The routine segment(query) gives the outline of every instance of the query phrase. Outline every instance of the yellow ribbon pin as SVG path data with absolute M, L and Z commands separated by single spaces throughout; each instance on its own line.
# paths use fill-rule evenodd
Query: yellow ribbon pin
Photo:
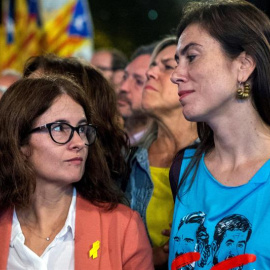
M 100 246 L 100 241 L 98 240 L 95 242 L 94 242 L 92 247 L 89 252 L 89 258 L 93 257 L 92 258 L 94 259 L 97 258 L 97 251 L 99 250 Z

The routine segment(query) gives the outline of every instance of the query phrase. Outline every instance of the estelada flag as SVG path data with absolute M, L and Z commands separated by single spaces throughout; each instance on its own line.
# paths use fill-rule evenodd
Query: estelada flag
M 61 5 L 55 1 L 49 1 L 43 0 L 42 12 L 44 24 L 44 36 L 45 52 L 49 53 L 54 53 L 63 57 L 76 56 L 86 60 L 90 60 L 93 48 L 93 32 L 92 21 L 87 0 L 61 0 Z
M 41 50 L 42 27 L 40 18 L 38 0 L 5 0 L 1 2 L 1 14 L 0 37 L 0 70 L 7 69 L 14 69 L 22 72 L 25 61 L 31 56 L 40 54 Z

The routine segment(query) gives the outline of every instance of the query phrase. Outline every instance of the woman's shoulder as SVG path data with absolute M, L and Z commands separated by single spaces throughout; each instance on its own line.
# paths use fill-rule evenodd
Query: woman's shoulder
M 88 201 L 80 196 L 78 196 L 77 199 L 76 207 L 76 211 L 80 211 L 84 210 L 84 214 L 87 215 L 92 215 L 97 214 L 103 219 L 117 219 L 121 218 L 123 222 L 123 220 L 137 219 L 138 213 L 127 206 L 120 203 L 118 204 L 113 208 L 111 208 L 109 203 L 100 203 L 94 204 Z
M 102 229 L 105 230 L 115 231 L 115 233 L 120 235 L 125 234 L 126 230 L 130 231 L 143 230 L 144 228 L 143 221 L 138 213 L 127 206 L 122 204 L 118 204 L 117 206 L 112 209 L 107 208 L 111 205 L 107 204 L 92 206 L 92 210 L 95 209 L 94 213 L 88 213 L 89 217 L 95 217 L 95 220 L 99 219 Z
M 0 224 L 8 222 L 8 223 L 12 220 L 13 212 L 14 211 L 13 207 L 8 207 L 10 208 L 0 209 Z
M 76 207 L 76 221 L 77 241 L 77 250 L 84 250 L 89 247 L 89 243 L 100 241 L 100 248 L 103 253 L 102 257 L 100 259 L 103 265 L 108 265 L 106 269 L 152 269 L 151 247 L 148 241 L 144 225 L 138 213 L 123 204 L 119 204 L 112 209 L 109 209 L 110 204 L 107 203 L 95 205 L 81 198 L 78 198 L 78 203 Z M 140 265 L 145 265 L 147 266 L 140 268 Z
M 109 205 L 105 204 L 103 204 L 101 208 L 99 205 L 99 211 L 102 215 L 107 216 L 111 216 L 112 218 L 121 219 L 122 221 L 126 220 L 128 222 L 132 219 L 138 219 L 139 215 L 136 211 L 133 210 L 129 207 L 120 203 L 113 209 L 108 209 Z
M 123 204 L 119 203 L 113 211 L 116 211 L 114 212 L 120 215 L 123 215 L 132 216 L 137 214 L 137 212 L 133 210 L 129 207 Z

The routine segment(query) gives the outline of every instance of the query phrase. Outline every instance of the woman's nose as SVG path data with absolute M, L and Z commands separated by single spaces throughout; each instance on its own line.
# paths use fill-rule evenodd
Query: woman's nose
M 180 84 L 178 83 L 183 82 L 187 80 L 187 74 L 186 70 L 182 65 L 181 67 L 179 63 L 171 75 L 170 80 L 171 78 L 172 83 L 176 84 Z
M 150 66 L 146 72 L 147 79 L 149 80 L 151 78 L 155 78 L 155 80 L 158 76 L 158 67 L 156 66 Z

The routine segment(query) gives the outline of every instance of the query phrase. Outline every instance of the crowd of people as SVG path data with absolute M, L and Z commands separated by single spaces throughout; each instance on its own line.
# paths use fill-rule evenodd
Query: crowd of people
M 266 14 L 245 0 L 212 0 L 188 3 L 185 7 L 175 34 L 136 49 L 129 60 L 120 50 L 103 48 L 95 52 L 90 64 L 74 57 L 64 58 L 49 54 L 30 57 L 25 64 L 22 74 L 11 70 L 3 71 L 0 76 L 0 269 L 60 269 L 189 270 L 270 269 L 270 235 L 268 225 L 270 221 L 268 187 L 270 192 L 270 21 Z

